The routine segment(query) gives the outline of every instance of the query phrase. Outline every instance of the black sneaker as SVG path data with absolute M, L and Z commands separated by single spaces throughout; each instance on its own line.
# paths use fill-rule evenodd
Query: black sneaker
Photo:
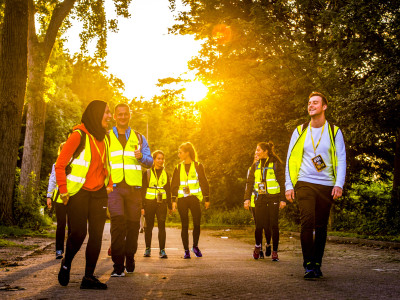
M 259 257 L 259 259 L 264 259 L 264 254 L 263 250 L 260 250 Z
M 111 272 L 111 277 L 124 277 L 125 275 L 124 271 L 118 271 L 114 269 L 112 273 Z
M 58 276 L 58 280 L 61 286 L 67 286 L 69 282 L 70 278 L 70 267 L 65 266 L 64 264 L 65 260 L 63 259 L 61 263 L 61 267 Z
M 126 259 L 126 272 L 129 273 L 129 274 L 134 272 L 135 268 L 135 262 L 134 257 L 131 257 L 127 256 Z
M 107 289 L 107 285 L 101 282 L 95 277 L 93 275 L 91 276 L 83 276 L 81 284 L 80 289 L 92 289 L 101 290 L 105 290 Z
M 308 262 L 305 267 L 305 272 L 304 279 L 312 279 L 316 278 L 313 266 L 311 262 Z
M 271 245 L 266 244 L 265 256 L 267 257 L 271 256 Z
M 318 263 L 315 263 L 314 269 L 315 277 L 316 278 L 323 278 L 323 275 L 320 267 L 322 266 Z

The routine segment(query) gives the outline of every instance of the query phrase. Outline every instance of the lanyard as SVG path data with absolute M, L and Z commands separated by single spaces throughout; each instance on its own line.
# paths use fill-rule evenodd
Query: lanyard
M 90 134 L 89 135 L 91 138 L 100 157 L 101 157 L 102 164 L 104 165 L 104 160 L 105 152 L 105 148 L 103 153 L 102 155 L 95 141 L 94 137 Z
M 315 146 L 313 137 L 312 132 L 312 128 L 310 123 L 310 133 L 313 147 L 314 151 L 315 156 L 316 155 L 316 151 L 320 143 L 322 136 L 322 135 L 324 131 L 325 123 L 324 124 L 322 128 L 321 134 L 316 146 Z
M 267 159 L 265 159 L 265 161 L 263 165 L 262 164 L 262 159 L 260 159 L 260 169 L 262 177 L 261 180 L 262 181 L 264 180 L 265 170 L 265 166 L 267 162 Z
M 159 185 L 159 179 L 157 175 L 157 172 L 155 168 L 153 168 L 153 172 L 155 176 L 156 180 L 156 187 L 160 186 Z M 160 176 L 161 176 L 163 168 L 162 170 L 161 168 L 161 171 Z

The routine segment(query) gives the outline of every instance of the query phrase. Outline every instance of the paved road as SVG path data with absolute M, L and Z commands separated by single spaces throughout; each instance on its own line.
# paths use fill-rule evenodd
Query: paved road
M 110 278 L 112 267 L 111 259 L 107 255 L 107 249 L 110 243 L 109 227 L 107 223 L 104 233 L 102 250 L 96 271 L 100 280 L 108 284 L 108 291 L 91 291 L 78 289 L 84 272 L 84 251 L 80 251 L 74 261 L 72 267 L 70 284 L 66 287 L 61 287 L 57 281 L 59 262 L 54 259 L 53 246 L 42 254 L 33 256 L 23 261 L 21 266 L 0 271 L 0 286 L 7 284 L 13 287 L 20 287 L 24 290 L 10 291 L 0 291 L 1 299 L 135 299 L 151 299 L 155 298 L 168 299 L 216 299 L 220 298 L 241 299 L 265 299 L 269 297 L 278 299 L 400 299 L 400 251 L 385 250 L 353 245 L 328 244 L 323 267 L 325 279 L 306 281 L 302 278 L 301 253 L 299 240 L 287 237 L 281 238 L 280 255 L 281 262 L 273 262 L 269 259 L 254 261 L 251 256 L 252 246 L 241 241 L 216 237 L 203 231 L 199 243 L 205 257 L 188 260 L 182 259 L 183 253 L 180 237 L 180 230 L 171 228 L 167 229 L 167 249 L 168 259 L 162 260 L 158 258 L 158 248 L 153 248 L 153 257 L 147 258 L 142 257 L 144 250 L 144 238 L 141 233 L 135 273 L 123 278 Z M 153 246 L 158 247 L 155 227 L 153 237 Z

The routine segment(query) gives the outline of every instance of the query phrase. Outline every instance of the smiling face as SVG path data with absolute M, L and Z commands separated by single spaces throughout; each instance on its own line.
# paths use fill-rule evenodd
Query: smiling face
M 161 169 L 164 165 L 164 155 L 160 153 L 159 152 L 154 160 L 154 164 L 156 169 Z
M 269 157 L 268 156 L 268 150 L 265 150 L 265 151 L 259 146 L 257 146 L 255 154 L 256 157 L 257 155 L 257 159 L 261 159 Z
M 314 96 L 310 98 L 308 104 L 308 112 L 311 118 L 312 117 L 316 117 L 321 115 L 324 114 L 326 109 L 327 109 L 327 105 L 324 105 L 323 102 L 322 97 L 318 96 Z
M 130 116 L 130 112 L 128 107 L 122 106 L 118 106 L 120 107 L 117 107 L 114 113 L 114 119 L 116 122 L 117 127 L 122 128 L 126 128 L 129 126 Z
M 108 105 L 107 104 L 103 115 L 103 116 L 101 124 L 104 129 L 108 129 L 108 125 L 111 120 L 112 116 L 111 112 Z

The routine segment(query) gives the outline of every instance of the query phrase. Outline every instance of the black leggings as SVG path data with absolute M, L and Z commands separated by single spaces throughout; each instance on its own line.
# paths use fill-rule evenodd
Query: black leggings
M 201 213 L 200 202 L 198 198 L 194 196 L 187 196 L 189 197 L 178 198 L 178 210 L 180 215 L 182 227 L 181 234 L 182 242 L 185 250 L 189 250 L 189 238 L 188 234 L 189 220 L 189 208 L 192 214 L 193 222 L 193 246 L 198 246 L 198 243 L 200 235 L 200 229 Z
M 64 252 L 65 230 L 68 221 L 68 235 L 69 235 L 71 231 L 69 223 L 69 218 L 67 218 L 67 206 L 62 203 L 54 202 L 52 203 L 55 207 L 57 223 L 56 236 L 56 251 L 59 250 L 63 252 Z
M 155 216 L 157 217 L 158 228 L 158 232 L 159 246 L 161 250 L 165 248 L 166 236 L 165 224 L 167 211 L 167 203 L 159 203 L 155 200 L 146 200 L 145 211 L 146 224 L 145 233 L 145 239 L 146 247 L 151 248 L 152 231 L 154 226 Z
M 303 265 L 306 266 L 308 262 L 321 264 L 327 237 L 327 226 L 331 207 L 333 203 L 332 191 L 333 187 L 331 186 L 326 186 L 299 181 L 295 186 L 296 198 L 297 198 L 300 211 L 301 233 L 300 237 L 303 255 Z M 314 240 L 313 233 L 315 228 L 315 238 Z
M 88 230 L 89 232 L 89 237 L 86 249 L 86 261 L 85 276 L 89 276 L 93 275 L 97 262 L 101 248 L 104 225 L 106 220 L 107 202 L 107 195 L 106 188 L 103 186 L 99 191 L 87 191 L 82 189 L 76 194 L 70 198 L 67 207 L 67 213 L 70 221 L 71 231 L 67 240 L 64 265 L 70 268 L 73 258 L 80 249 L 84 241 Z
M 266 231 L 264 231 L 265 236 L 267 244 L 269 245 L 271 240 L 271 232 L 270 228 Z M 255 207 L 250 207 L 250 210 L 252 214 L 253 218 L 255 224 L 256 226 L 256 218 L 255 211 Z M 261 239 L 260 244 L 262 244 L 262 240 L 263 238 L 261 234 Z M 257 230 L 255 225 L 255 235 L 256 237 L 256 230 Z
M 271 237 L 271 230 L 272 228 L 272 233 L 273 251 L 277 251 L 279 242 L 279 225 L 278 221 L 279 213 L 279 206 L 280 202 L 278 197 L 274 197 L 267 199 L 261 198 L 256 201 L 255 213 L 256 217 L 256 224 L 255 237 L 257 246 L 262 244 L 262 232 L 264 229 L 266 237 L 267 244 L 269 244 Z

